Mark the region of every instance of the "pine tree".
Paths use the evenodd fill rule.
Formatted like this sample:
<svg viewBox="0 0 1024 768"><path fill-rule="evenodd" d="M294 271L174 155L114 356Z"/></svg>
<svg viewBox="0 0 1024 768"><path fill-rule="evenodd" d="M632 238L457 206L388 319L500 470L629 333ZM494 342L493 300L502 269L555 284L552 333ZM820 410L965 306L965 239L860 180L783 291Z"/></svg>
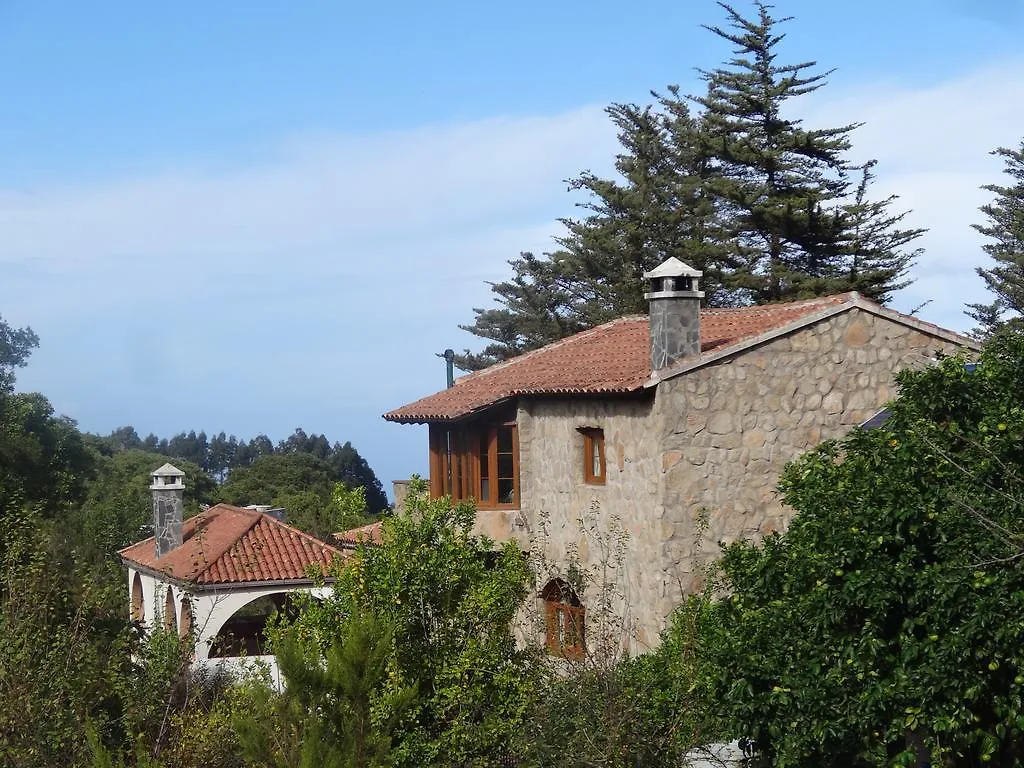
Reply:
<svg viewBox="0 0 1024 768"><path fill-rule="evenodd" d="M879 303L887 303L893 292L910 284L905 274L924 249L907 250L908 246L927 230L918 228L904 229L899 228L908 213L890 214L889 207L897 198L896 194L875 202L868 197L868 190L874 178L872 171L877 161L871 161L860 168L861 178L851 201L843 207L844 234L839 244L842 290L854 290Z"/></svg>
<svg viewBox="0 0 1024 768"><path fill-rule="evenodd" d="M657 105L642 107L630 104L615 104L606 111L618 129L618 138L623 150L616 159L618 178L604 179L586 171L570 182L570 189L587 192L587 200L579 206L589 214L582 219L561 218L569 234L557 239L567 255L562 269L569 269L579 282L595 285L595 297L581 314L588 327L627 314L647 313L642 275L672 256L706 272L702 285L708 303L715 306L725 301L725 276L730 265L725 264L714 201L706 188L707 161L701 137L700 122L691 115L684 97L673 86L666 95L654 94Z"/></svg>
<svg viewBox="0 0 1024 768"><path fill-rule="evenodd" d="M482 352L474 354L468 350L455 357L455 363L461 370L476 370L540 347L556 339L571 335L588 327L579 316L577 307L582 298L571 293L579 281L569 279L570 270L562 268L565 257L563 253L545 254L541 258L524 251L519 258L509 261L514 273L511 280L490 284L499 308L474 308L476 319L473 325L459 325L462 329L491 341Z"/></svg>
<svg viewBox="0 0 1024 768"><path fill-rule="evenodd" d="M465 369L480 368L620 316L647 312L642 274L672 255L703 271L707 306L733 306L778 301L857 290L880 302L905 285L907 271L918 251L907 249L923 230L899 228L905 215L889 212L895 197L875 201L868 196L874 162L856 166L846 158L855 124L812 130L791 116L795 98L818 91L830 72L815 73L816 62L777 64L777 48L784 38L767 4L756 3L757 19L746 19L728 4L720 3L727 15L726 28L710 26L706 29L736 46L734 56L718 69L702 72L707 88L703 97L682 96L672 87L651 105L617 104L607 108L621 146L612 180L586 172L569 181L569 189L586 193L583 217L561 219L567 234L555 239L560 249L539 258L528 253L511 262L514 278L490 285L500 307L476 310L475 324L460 327L491 342L482 353L458 356L456 364Z"/></svg>
<svg viewBox="0 0 1024 768"><path fill-rule="evenodd" d="M705 272L703 287L710 305L729 303L726 279L732 266L721 243L714 201L708 196L702 175L705 165L700 142L699 122L690 115L685 99L672 87L666 96L657 96L657 107L617 103L605 110L617 128L622 151L616 159L617 178L608 180L586 171L568 182L570 189L589 193L579 207L589 213L584 218L560 220L568 232L555 240L561 249L540 257L527 253L510 262L515 274L510 281L490 284L501 308L477 309L474 325L460 327L493 342L478 354L465 353L455 358L458 367L472 371L620 316L646 312L642 275L672 255Z"/></svg>
<svg viewBox="0 0 1024 768"><path fill-rule="evenodd" d="M1019 149L999 148L991 153L1005 160L1004 172L1014 181L1011 186L987 185L982 188L995 195L995 201L980 208L987 218L987 223L974 225L975 229L990 240L982 249L997 263L989 269L979 267L975 270L984 279L987 288L997 297L991 304L971 304L969 315L979 323L976 333L982 337L1006 327L1017 328L1024 324L1021 317L1024 313L1024 139ZM1007 311L1014 314L1007 320L1002 319Z"/></svg>
<svg viewBox="0 0 1024 768"><path fill-rule="evenodd" d="M757 3L758 20L746 19L728 4L719 3L728 15L729 27L708 26L704 27L735 46L734 57L721 68L701 72L708 88L705 95L695 99L704 109L704 137L719 169L710 184L723 206L734 254L740 263L737 280L756 303L828 292L827 285L839 271L838 243L843 225L833 206L846 192L848 167L843 157L850 146L849 135L856 125L807 131L798 119L789 118L791 99L819 90L830 72L813 74L814 62L778 65L776 48L784 37L775 28L790 19L772 19L767 4Z"/></svg>

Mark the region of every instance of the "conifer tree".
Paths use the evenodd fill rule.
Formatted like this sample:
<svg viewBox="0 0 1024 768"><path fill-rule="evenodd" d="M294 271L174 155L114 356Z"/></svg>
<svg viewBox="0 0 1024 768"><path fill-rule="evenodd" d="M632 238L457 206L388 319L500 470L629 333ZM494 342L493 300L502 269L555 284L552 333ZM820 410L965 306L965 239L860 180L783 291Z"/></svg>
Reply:
<svg viewBox="0 0 1024 768"><path fill-rule="evenodd" d="M706 94L694 100L703 107L703 136L718 171L709 182L718 201L735 259L741 264L733 278L755 304L858 289L880 299L899 286L912 257L900 249L921 233L915 230L893 231L900 218L886 214L887 201L872 204L865 195L871 178L869 167L858 169L845 158L856 123L830 128L807 128L794 115L793 100L821 89L830 72L815 72L816 62L779 64L777 48L786 36L777 29L790 18L773 19L768 4L757 2L757 19L748 19L726 3L718 3L727 13L728 26L705 28L734 46L733 57L722 67L702 73L707 86ZM861 170L861 186L851 189L850 173Z"/></svg>
<svg viewBox="0 0 1024 768"><path fill-rule="evenodd" d="M567 233L556 239L560 250L538 257L526 253L512 263L514 278L490 285L500 307L475 310L475 323L460 327L491 342L482 353L457 356L457 364L464 369L481 368L622 315L647 312L642 274L672 255L703 271L707 306L733 306L795 299L856 290L881 303L906 284L906 273L918 251L907 249L923 230L899 228L905 215L890 212L894 197L874 201L869 195L874 162L856 166L847 159L854 123L832 128L806 128L794 114L794 101L821 88L830 72L815 72L816 63L779 64L777 48L785 37L777 28L790 19L773 19L768 4L757 2L755 19L748 19L723 2L728 24L705 28L735 46L733 57L716 70L702 71L707 91L700 97L681 96L677 88L656 96L654 105L614 104L606 110L617 128L621 151L615 162L617 176L609 180L586 171L569 182L570 189L586 193L583 217L561 219Z"/></svg>
<svg viewBox="0 0 1024 768"><path fill-rule="evenodd" d="M871 200L867 194L874 177L872 170L877 162L873 160L860 168L861 176L852 200L843 206L844 234L839 244L842 290L854 290L879 303L887 303L893 292L910 284L905 275L915 259L923 253L923 249L908 250L908 246L927 230L918 228L900 229L907 212L892 214L889 209L898 196L893 195L881 200Z"/></svg>
<svg viewBox="0 0 1024 768"><path fill-rule="evenodd" d="M685 98L672 86L666 95L656 95L656 105L615 104L605 110L617 128L622 151L616 159L617 178L605 179L587 170L568 182L570 189L589 193L580 207L588 215L560 220L568 232L555 240L561 248L540 258L528 253L510 263L515 273L511 280L491 285L500 309L475 309L476 323L460 327L493 342L479 354L466 353L456 358L458 366L472 371L626 314L646 313L642 275L672 255L706 273L702 284L708 305L717 306L732 303L728 276L735 267L724 248L715 205L704 182L707 165L700 139L699 121L691 115Z"/></svg>
<svg viewBox="0 0 1024 768"><path fill-rule="evenodd" d="M971 304L969 315L979 323L978 335L988 335L1006 326L1020 328L1024 313L1024 139L1019 149L999 148L991 153L1005 160L1004 172L1014 181L1010 186L987 185L982 188L996 195L994 201L980 208L987 218L986 224L975 224L974 228L990 240L982 248L997 263L989 269L978 267L976 271L984 279L987 288L997 296L991 304ZM1007 311L1014 313L1007 321L1003 318Z"/></svg>

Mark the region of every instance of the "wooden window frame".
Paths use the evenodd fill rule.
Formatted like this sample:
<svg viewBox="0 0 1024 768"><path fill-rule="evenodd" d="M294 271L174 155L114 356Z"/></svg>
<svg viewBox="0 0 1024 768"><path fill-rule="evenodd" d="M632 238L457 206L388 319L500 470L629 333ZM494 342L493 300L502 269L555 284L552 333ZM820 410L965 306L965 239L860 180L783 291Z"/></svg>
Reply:
<svg viewBox="0 0 1024 768"><path fill-rule="evenodd" d="M583 659L586 653L586 610L573 590L563 580L557 579L550 582L541 593L544 604L545 630L545 649L552 655L575 661Z"/></svg>
<svg viewBox="0 0 1024 768"><path fill-rule="evenodd" d="M579 430L583 436L583 458L584 482L589 485L605 485L607 476L604 432L602 428L586 427ZM593 470L595 449L597 453L600 475L595 474Z"/></svg>
<svg viewBox="0 0 1024 768"><path fill-rule="evenodd" d="M460 425L430 424L430 491L433 498L449 496L455 501L474 500L478 509L518 509L520 505L519 458L518 430L515 421L479 421ZM498 447L499 431L510 429L512 466L512 477L498 477ZM499 480L512 480L512 498L508 501L499 500ZM483 462L486 457L487 497L482 494ZM482 444L487 446L486 455L481 450Z"/></svg>

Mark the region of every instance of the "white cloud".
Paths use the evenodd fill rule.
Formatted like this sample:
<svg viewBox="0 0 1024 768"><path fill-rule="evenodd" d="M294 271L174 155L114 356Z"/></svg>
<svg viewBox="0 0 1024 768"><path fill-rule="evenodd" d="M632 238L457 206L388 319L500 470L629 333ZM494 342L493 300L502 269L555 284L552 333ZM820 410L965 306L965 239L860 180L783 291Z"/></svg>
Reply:
<svg viewBox="0 0 1024 768"><path fill-rule="evenodd" d="M950 328L965 331L972 323L962 312L965 303L991 300L973 269L988 262L981 248L983 240L970 226L982 220L978 208L992 197L980 186L1000 182L1002 163L988 154L998 146L1019 146L1024 130L1024 59L998 62L952 80L921 87L900 87L889 83L864 86L854 92L840 93L823 88L807 121L808 125L834 125L849 122L865 123L853 135L854 150L858 159L878 158L876 192L879 197L895 193L900 196L893 209L914 211L906 220L911 225L930 229L918 242L926 250L914 272L916 282L895 297L895 307L906 311L931 300L920 316Z"/></svg>
<svg viewBox="0 0 1024 768"><path fill-rule="evenodd" d="M20 381L42 391L89 429L108 429L123 422L164 433L190 427L282 436L299 424L355 443L385 479L423 470L422 434L381 423L379 413L433 390L443 381L443 368L433 353L472 341L455 326L472 320L471 307L490 303L485 281L504 278L508 260L524 249L545 250L558 227L554 220L573 211L563 180L586 168L608 172L616 150L613 129L600 108L588 107L546 117L509 117L372 136L301 137L284 142L274 155L236 166L187 168L150 176L62 188L0 191L0 310L11 323L34 325L44 343ZM896 308L908 310L931 298L921 317L956 329L968 327L962 304L988 298L972 269L985 260L972 227L987 196L978 186L1000 180L1000 163L987 153L998 145L1017 145L1024 130L1024 61L1007 61L950 81L923 87L872 84L854 92L825 88L816 95L808 125L865 122L853 137L857 156L879 158L877 195L900 194L899 207L914 209L909 223L930 228L915 284L897 297Z"/></svg>
<svg viewBox="0 0 1024 768"><path fill-rule="evenodd" d="M336 260L338 247L354 249L372 243L425 238L528 218L562 192L561 180L586 166L593 157L608 157L612 142L611 129L599 108L585 108L550 117L502 118L375 136L342 136L289 140L274 156L247 167L175 171L149 178L121 180L86 188L48 189L19 194L10 190L0 198L0 222L6 243L0 262L45 262L47 269L93 268L124 256L147 262L214 259L225 265L259 268L261 259L276 253L298 254L321 266ZM398 261L415 259L407 252ZM373 265L348 265L369 269Z"/></svg>

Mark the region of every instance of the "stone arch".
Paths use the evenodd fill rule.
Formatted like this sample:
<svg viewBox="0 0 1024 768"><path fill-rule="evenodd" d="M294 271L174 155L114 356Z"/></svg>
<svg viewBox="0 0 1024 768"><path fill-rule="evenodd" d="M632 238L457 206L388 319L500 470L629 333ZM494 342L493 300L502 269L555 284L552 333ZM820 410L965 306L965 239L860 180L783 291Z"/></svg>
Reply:
<svg viewBox="0 0 1024 768"><path fill-rule="evenodd" d="M131 599L131 620L135 622L142 622L145 617L145 607L143 586L140 574L135 572L132 580Z"/></svg>
<svg viewBox="0 0 1024 768"><path fill-rule="evenodd" d="M585 635L585 607L575 590L563 579L557 578L549 581L540 593L544 609L545 646L549 653L569 659L582 659L586 650Z"/></svg>
<svg viewBox="0 0 1024 768"><path fill-rule="evenodd" d="M177 633L177 625L176 608L173 594L173 590L168 584L165 594L163 621L165 630L169 632Z"/></svg>
<svg viewBox="0 0 1024 768"><path fill-rule="evenodd" d="M272 615L280 611L291 616L297 615L298 611L292 598L297 593L290 591L284 591L255 596L237 609L217 630L210 643L209 658L244 655L249 656L267 654L265 632L266 624Z"/></svg>

